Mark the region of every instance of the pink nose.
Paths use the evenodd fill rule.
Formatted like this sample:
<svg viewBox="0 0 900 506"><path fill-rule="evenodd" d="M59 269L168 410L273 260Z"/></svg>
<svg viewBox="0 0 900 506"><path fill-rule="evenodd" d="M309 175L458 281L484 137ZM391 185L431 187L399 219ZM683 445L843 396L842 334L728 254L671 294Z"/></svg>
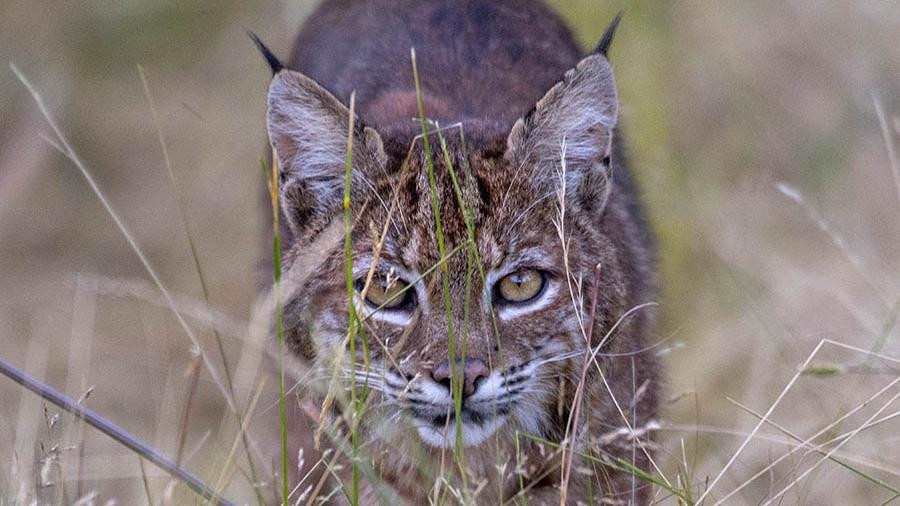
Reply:
<svg viewBox="0 0 900 506"><path fill-rule="evenodd" d="M461 360L457 360L456 367L456 371L457 375L462 375L463 384L463 388L462 392L464 396L469 396L474 393L478 385L479 381L487 377L489 373L488 367L482 360L477 358L468 357ZM443 384L452 394L451 387L451 381L452 369L449 360L445 360L436 367L432 373L432 378L438 383Z"/></svg>

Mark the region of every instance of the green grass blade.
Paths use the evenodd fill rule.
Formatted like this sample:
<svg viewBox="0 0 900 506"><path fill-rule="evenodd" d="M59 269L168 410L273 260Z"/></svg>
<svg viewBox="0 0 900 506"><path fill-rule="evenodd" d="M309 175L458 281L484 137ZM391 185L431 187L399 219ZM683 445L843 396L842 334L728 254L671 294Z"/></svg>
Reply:
<svg viewBox="0 0 900 506"><path fill-rule="evenodd" d="M282 271L281 258L281 249L279 229L279 170L277 154L273 149L273 166L271 184L271 195L273 214L273 267L275 285L274 289L276 314L276 329L277 349L279 360L279 416L282 470L282 492L283 504L287 506L289 493L288 464L286 413L285 374L283 321L283 310L280 297Z"/></svg>
<svg viewBox="0 0 900 506"><path fill-rule="evenodd" d="M457 357L452 315L449 281L449 270L446 262L441 263L443 300L446 314L448 335L449 361L451 372L451 389L453 393L456 429L455 446L458 462L463 462L462 426L460 417L462 384L457 369ZM416 60L415 50L411 48L411 59L416 92L420 124L422 131L423 148L425 153L437 237L439 253L442 258L446 255L433 160L427 127L428 123L425 117L424 103ZM465 473L463 472L463 479L465 482Z"/></svg>
<svg viewBox="0 0 900 506"><path fill-rule="evenodd" d="M682 490L673 486L658 478L651 473L639 468L632 463L624 459L618 457L611 461L604 460L592 455L580 452L576 454L587 460L617 471L629 473L642 480L655 485L666 490L670 493L677 497L686 504L695 504L689 500L689 494ZM525 437L539 443L545 444L553 448L557 449L562 445L537 436L525 433L520 433Z"/></svg>
<svg viewBox="0 0 900 506"><path fill-rule="evenodd" d="M348 295L349 325L349 342L352 372L354 379L356 375L356 336L359 325L354 302L355 292L353 274L352 251L352 224L350 204L352 172L352 161L355 97L355 93L351 93L345 173L345 185L343 199L344 223L345 221L346 285ZM359 448L358 425L361 415L356 382L353 378L351 384L351 404L350 408L355 414L351 427L351 444L352 485L349 500L352 505L358 505L359 497L359 473L358 458Z"/></svg>

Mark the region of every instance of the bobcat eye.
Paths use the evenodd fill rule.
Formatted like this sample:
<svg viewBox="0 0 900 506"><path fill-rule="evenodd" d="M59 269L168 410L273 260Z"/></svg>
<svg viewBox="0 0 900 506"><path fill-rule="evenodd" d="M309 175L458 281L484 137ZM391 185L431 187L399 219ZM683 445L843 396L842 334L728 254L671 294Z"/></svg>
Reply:
<svg viewBox="0 0 900 506"><path fill-rule="evenodd" d="M371 281L366 292L365 302L370 306L374 308L389 309L398 310L407 308L413 304L414 291L406 288L410 286L395 277L374 276ZM365 278L356 281L355 285L358 292L362 294L365 284Z"/></svg>
<svg viewBox="0 0 900 506"><path fill-rule="evenodd" d="M521 303L527 302L535 298L542 292L546 282L546 277L543 272L533 269L520 269L502 278L496 285L496 297L500 302Z"/></svg>

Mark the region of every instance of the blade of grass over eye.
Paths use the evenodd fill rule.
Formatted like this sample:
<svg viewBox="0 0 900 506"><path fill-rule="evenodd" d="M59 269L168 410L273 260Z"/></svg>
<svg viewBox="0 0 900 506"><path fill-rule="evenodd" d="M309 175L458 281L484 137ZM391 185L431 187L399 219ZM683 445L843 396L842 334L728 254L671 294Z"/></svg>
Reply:
<svg viewBox="0 0 900 506"><path fill-rule="evenodd" d="M475 227L470 215L466 209L461 190L446 147L440 128L437 127L437 134L442 146L443 153L447 162L449 171L454 188L454 192L463 215L472 252L483 288L487 290L487 280L475 237ZM487 301L489 315L498 352L498 364L501 370L505 369L502 354L502 345L493 304L492 297L488 296ZM474 180L471 171L468 161L468 153L463 124L458 124L460 144L462 154L463 170L468 180Z"/></svg>
<svg viewBox="0 0 900 506"><path fill-rule="evenodd" d="M355 378L356 372L356 334L360 327L356 312L354 300L355 295L353 274L352 251L352 223L350 206L351 192L353 139L355 108L355 91L350 94L350 111L349 118L345 175L345 185L343 199L346 257L345 265L346 271L346 284L348 296L349 326L349 342L352 372ZM361 413L357 389L357 383L354 378L351 383L351 408L353 415L351 426L351 442L352 486L349 499L350 503L355 506L359 504L359 468L358 464L359 444L358 424ZM363 339L367 367L368 365L368 354L367 345Z"/></svg>
<svg viewBox="0 0 900 506"><path fill-rule="evenodd" d="M466 224L468 241L470 248L467 260L466 297L464 311L464 325L463 353L464 357L468 334L468 313L471 296L471 274L470 270L473 262L477 266L483 289L489 290L487 280L475 237L475 226L470 214L467 209L451 158L440 126L436 125L436 132L452 182L456 199ZM498 353L498 366L501 371L505 370L502 352L502 344L494 310L492 297L488 294L487 299L489 315ZM468 163L468 154L466 145L463 124L458 124L462 156L463 168L467 178L473 180L470 167ZM499 445L499 433L495 434Z"/></svg>
<svg viewBox="0 0 900 506"><path fill-rule="evenodd" d="M458 374L456 361L457 357L452 315L449 281L449 270L446 262L441 263L443 300L445 308L448 334L449 362L451 370L451 391L453 391L456 429L455 434L455 446L458 462L464 462L463 455L462 426L461 419L462 385ZM437 238L439 253L442 259L446 256L444 240L433 160L429 142L429 138L423 98L417 65L415 49L411 48L411 60L415 85L420 124L422 131L423 148L425 153ZM465 488L466 473L462 472L462 477Z"/></svg>
<svg viewBox="0 0 900 506"><path fill-rule="evenodd" d="M465 203L463 196L447 145L439 125L435 123L435 129L453 187L455 196L466 226L469 247L467 262L463 325L463 335L461 356L465 357L468 340L468 325L472 286L472 267L473 263L477 266L483 289L489 290L475 235L475 225ZM493 307L492 298L488 292L487 298L489 315L498 353L498 366L501 371L505 370L500 336ZM474 180L469 165L463 125L459 123L459 131L463 168L468 181ZM495 442L498 446L497 456L500 456L499 445L500 432L495 434ZM497 483L501 488L498 492L502 495L502 478ZM492 407L496 418L496 403ZM490 362L490 348L488 348L488 356ZM498 461L498 466L502 465Z"/></svg>
<svg viewBox="0 0 900 506"><path fill-rule="evenodd" d="M199 260L196 246L184 204L180 198L168 148L163 134L160 119L150 89L146 74L142 66L136 65L151 112L157 136L160 144L168 177L187 239L189 248L205 303L210 307L210 297L205 275ZM243 415L240 402L235 393L231 371L225 351L222 337L214 325L212 330L218 349L222 363L227 387L229 392L234 399L235 407L234 413L239 428L243 426ZM246 433L242 433L242 442L247 458L254 490L259 504L264 504L264 499L257 485L259 482ZM181 451L184 445L184 435L179 445L179 455L176 461L180 464Z"/></svg>
<svg viewBox="0 0 900 506"><path fill-rule="evenodd" d="M451 157L444 138L439 124L435 122L435 130L448 172L450 176L458 204L464 220L467 230L467 241L469 248L467 259L467 267L464 303L463 332L460 353L460 357L465 357L468 337L468 321L471 298L471 267L474 260L473 255L477 256L477 246L475 242L474 226L462 196L461 190L457 180Z"/></svg>
<svg viewBox="0 0 900 506"><path fill-rule="evenodd" d="M426 270L420 275L412 280L405 286L393 294L377 307L371 311L372 314L378 312L399 297L401 297L407 290L414 289L415 284L423 279L433 272L468 245L468 242L463 242L454 247L448 254Z"/></svg>
<svg viewBox="0 0 900 506"><path fill-rule="evenodd" d="M380 261L382 252L387 238L387 234L396 208L397 200L394 199L389 210L377 242L373 245L373 257L372 262L366 274L362 288L358 290L357 298L363 302L366 298ZM367 396L370 386L368 374L371 368L368 340L368 336L363 325L364 317L360 319L358 313L356 316L359 323L360 331L363 338L364 352L364 365L366 377L367 378L363 385L363 398ZM398 364L392 354L386 352L385 357L398 371L400 369L399 362ZM379 337L377 333L373 331L373 336L377 343L381 345L383 349L388 350L387 343Z"/></svg>
<svg viewBox="0 0 900 506"><path fill-rule="evenodd" d="M282 470L282 503L287 506L289 490L288 466L286 396L285 391L285 369L283 323L283 314L280 293L282 273L280 236L279 231L279 171L278 156L273 146L272 153L272 167L269 185L273 217L273 260L274 294L276 317L276 331L277 349L279 364L279 417ZM262 171L267 172L264 163Z"/></svg>

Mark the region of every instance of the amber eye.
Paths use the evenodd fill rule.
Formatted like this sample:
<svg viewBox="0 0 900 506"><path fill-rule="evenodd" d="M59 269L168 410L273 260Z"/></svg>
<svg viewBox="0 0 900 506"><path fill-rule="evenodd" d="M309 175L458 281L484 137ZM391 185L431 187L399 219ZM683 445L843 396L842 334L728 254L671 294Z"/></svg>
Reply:
<svg viewBox="0 0 900 506"><path fill-rule="evenodd" d="M410 286L395 277L384 277L375 275L372 279L366 292L365 302L373 308L390 309L404 309L412 304L414 293L412 289L405 289ZM361 294L365 286L365 278L356 281L356 288Z"/></svg>
<svg viewBox="0 0 900 506"><path fill-rule="evenodd" d="M540 294L545 284L545 275L540 271L533 269L521 269L502 278L496 285L496 290L497 298L504 302L519 303L526 302L532 300Z"/></svg>

